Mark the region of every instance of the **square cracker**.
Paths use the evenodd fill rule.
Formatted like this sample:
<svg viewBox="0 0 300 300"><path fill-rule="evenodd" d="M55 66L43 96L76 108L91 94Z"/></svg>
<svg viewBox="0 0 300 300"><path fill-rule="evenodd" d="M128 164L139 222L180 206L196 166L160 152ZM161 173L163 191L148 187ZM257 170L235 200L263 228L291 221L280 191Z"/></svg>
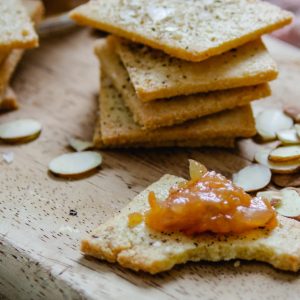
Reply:
<svg viewBox="0 0 300 300"><path fill-rule="evenodd" d="M4 95L3 99L0 100L0 112L3 112L17 109L19 107L17 97L15 93L11 87L8 87Z"/></svg>
<svg viewBox="0 0 300 300"><path fill-rule="evenodd" d="M219 90L224 90L239 87L251 86L261 84L276 79L278 73L277 66L275 62L260 39L249 43L220 55L198 63L185 61L171 57L161 51L150 48L127 40L114 37L110 37L111 41L116 47L118 53L128 73L137 95L140 100L147 101L176 96L193 94Z"/></svg>
<svg viewBox="0 0 300 300"><path fill-rule="evenodd" d="M201 61L224 52L258 38L263 34L268 33L290 23L292 19L291 13L282 10L278 7L259 0L240 0L228 1L210 0L206 1L192 0L185 1L179 0L111 0L107 1L101 0L94 0L73 10L70 15L77 23L94 27L161 50L172 56L191 61Z"/></svg>
<svg viewBox="0 0 300 300"><path fill-rule="evenodd" d="M170 126L182 123L188 120L197 118L216 113L224 110L246 105L252 101L270 95L270 91L269 86L265 84L251 87L238 88L225 91L218 91L205 94L199 94L188 96L184 96L146 103L140 101L137 97L127 72L123 66L119 58L114 51L111 43L106 39L98 42L95 51L101 61L101 65L107 75L111 78L114 85L121 94L126 105L131 111L136 122L145 129L153 129L166 126Z"/></svg>
<svg viewBox="0 0 300 300"><path fill-rule="evenodd" d="M24 49L15 49L10 51L6 58L4 59L0 65L0 99L4 98L7 88L15 70L22 57L24 53ZM44 8L41 1L29 0L24 0L23 2L28 14L30 15L34 23L38 24L41 20L44 12ZM1 99L0 102L1 104Z"/></svg>
<svg viewBox="0 0 300 300"><path fill-rule="evenodd" d="M0 49L26 48L30 48L38 46L38 37L36 33L32 22L29 16L26 8L22 0L0 0L0 13L1 17L0 36Z"/></svg>
<svg viewBox="0 0 300 300"><path fill-rule="evenodd" d="M254 260L266 262L279 269L293 271L298 271L300 267L300 223L294 220L278 216L279 225L272 231L261 229L254 230L238 235L217 235L206 233L191 237L180 233L165 234L149 229L143 222L134 228L128 228L128 215L134 212L143 213L149 209L148 198L149 192L153 191L161 201L166 198L171 187L180 182L184 181L184 179L169 175L165 176L134 198L132 202L119 213L93 231L91 235L81 242L81 251L88 255L111 262L116 262L124 267L139 271L145 271L153 274L171 269L175 264L181 264L191 261L226 261L236 259Z"/></svg>
<svg viewBox="0 0 300 300"><path fill-rule="evenodd" d="M125 148L151 148L174 147L185 147L194 148L207 147L230 148L235 148L235 137L221 138L203 139L175 141L153 141L149 143L134 143L120 144L116 146L105 145L103 142L101 130L101 119L99 114L95 130L94 135L93 143L95 148L103 149L116 148L120 147Z"/></svg>
<svg viewBox="0 0 300 300"><path fill-rule="evenodd" d="M191 141L205 140L219 138L250 137L255 135L256 131L251 107L249 105L239 108L192 121L172 127L161 128L149 131L143 130L139 125L135 123L130 112L124 104L122 97L117 91L108 77L104 75L101 82L100 105L100 120L101 140L104 145L114 147L124 146L134 144L156 144L160 142Z"/></svg>

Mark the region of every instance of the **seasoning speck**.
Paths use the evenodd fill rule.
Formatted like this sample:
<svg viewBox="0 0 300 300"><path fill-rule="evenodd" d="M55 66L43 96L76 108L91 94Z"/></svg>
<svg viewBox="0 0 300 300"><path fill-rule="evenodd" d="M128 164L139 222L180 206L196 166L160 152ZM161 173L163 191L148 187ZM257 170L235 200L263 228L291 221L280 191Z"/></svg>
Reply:
<svg viewBox="0 0 300 300"><path fill-rule="evenodd" d="M77 216L77 211L76 211L72 209L71 209L69 213L70 216Z"/></svg>

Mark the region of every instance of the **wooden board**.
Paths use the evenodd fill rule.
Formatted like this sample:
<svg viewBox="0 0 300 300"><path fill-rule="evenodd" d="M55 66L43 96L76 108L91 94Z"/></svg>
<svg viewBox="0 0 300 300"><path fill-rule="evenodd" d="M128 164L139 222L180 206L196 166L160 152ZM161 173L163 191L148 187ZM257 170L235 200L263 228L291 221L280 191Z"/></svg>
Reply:
<svg viewBox="0 0 300 300"><path fill-rule="evenodd" d="M186 149L103 151L104 163L100 172L95 176L79 181L66 181L55 178L47 173L47 165L52 158L67 151L67 137L91 138L95 119L96 99L98 92L98 64L92 50L94 39L88 30L81 30L65 36L43 40L39 49L28 52L18 70L13 85L21 100L21 110L0 116L0 122L23 117L32 117L41 121L45 129L38 140L26 145L18 146L0 145L0 152L14 151L15 157L13 163L9 165L2 161L0 167L0 293L12 299L128 299L132 298L139 299L200 299L298 299L300 292L300 275L277 271L265 264L241 262L241 267L234 267L234 263L192 263L176 267L171 271L155 276L132 272L115 265L83 257L78 249L80 238L125 206L133 196L166 173L187 177L187 158L193 158L228 176L250 163L258 146L249 140L239 142L239 150L231 151L213 149L195 150ZM279 42L268 40L268 45L281 67L281 76L273 85L275 95L255 106L255 112L267 107L280 106L284 103L296 103L300 94L300 51ZM69 209L77 210L78 216L69 216Z"/></svg>

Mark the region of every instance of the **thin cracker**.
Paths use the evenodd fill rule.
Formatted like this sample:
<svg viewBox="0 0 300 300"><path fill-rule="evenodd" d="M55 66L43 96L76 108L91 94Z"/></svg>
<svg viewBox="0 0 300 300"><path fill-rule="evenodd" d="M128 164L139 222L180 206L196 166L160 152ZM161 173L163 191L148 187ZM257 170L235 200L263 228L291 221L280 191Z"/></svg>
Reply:
<svg viewBox="0 0 300 300"><path fill-rule="evenodd" d="M191 0L187 1L175 0L155 0L151 1L143 0L112 0L108 1L94 0L73 10L70 15L74 20L81 24L91 26L149 46L153 48L162 50L172 56L191 61L201 61L213 56L220 54L237 47L290 23L292 19L291 13L282 10L278 7L258 0L247 0L225 1L214 0L206 1Z"/></svg>
<svg viewBox="0 0 300 300"><path fill-rule="evenodd" d="M275 62L260 39L246 44L223 54L198 63L185 61L171 57L161 51L157 50L119 38L111 37L112 41L116 47L117 51L128 73L138 98L143 101L148 101L182 95L186 95L241 87L258 85L276 79L278 72L277 66Z"/></svg>
<svg viewBox="0 0 300 300"><path fill-rule="evenodd" d="M0 3L0 13L1 17L0 36L0 49L27 48L32 48L38 46L38 37L36 33L32 22L24 5L24 1L20 0L2 0Z"/></svg>
<svg viewBox="0 0 300 300"><path fill-rule="evenodd" d="M117 147L135 144L148 144L162 142L189 140L197 141L202 140L221 138L250 137L256 133L251 107L249 105L239 108L192 121L172 127L161 128L150 131L143 130L139 125L135 123L130 112L126 107L121 96L116 90L108 77L104 75L102 77L100 99L100 124L101 136L103 144L112 147Z"/></svg>
<svg viewBox="0 0 300 300"><path fill-rule="evenodd" d="M18 109L19 106L17 97L14 91L11 87L8 87L3 98L3 99L0 100L0 112L10 111L13 110Z"/></svg>
<svg viewBox="0 0 300 300"><path fill-rule="evenodd" d="M21 59L24 53L24 49L13 49L8 55L0 65L0 99L3 99L5 97L5 93L8 87L10 81L15 71L17 66ZM33 21L37 24L41 21L44 11L44 7L40 1L28 0L24 0L23 3L27 10L27 12L31 17Z"/></svg>
<svg viewBox="0 0 300 300"><path fill-rule="evenodd" d="M260 98L270 96L270 91L269 86L265 84L257 86L238 88L225 91L219 91L203 94L199 94L188 96L184 96L148 103L144 103L139 100L136 95L133 87L126 70L123 66L119 58L114 51L112 45L108 40L105 39L98 42L95 48L96 53L101 61L101 65L107 75L111 78L114 85L121 94L127 107L131 110L135 121L145 129L155 129L160 127L169 126L182 123L188 120L197 118L216 113L225 110L248 104L252 101Z"/></svg>
<svg viewBox="0 0 300 300"><path fill-rule="evenodd" d="M153 274L171 269L175 264L181 264L191 261L227 261L235 259L253 260L266 262L279 269L293 271L298 271L300 267L300 223L294 220L278 216L279 225L272 231L261 229L254 230L238 235L222 235L206 234L190 237L180 233L165 234L151 230L143 222L134 228L128 228L128 215L134 212L143 213L149 209L148 198L149 192L153 190L158 198L162 200L166 198L171 187L180 182L184 181L184 179L169 175L165 175L157 182L153 184L140 194L134 198L132 202L114 217L93 231L91 235L81 241L81 250L86 254L111 262L118 262L121 266L138 271L145 271Z"/></svg>

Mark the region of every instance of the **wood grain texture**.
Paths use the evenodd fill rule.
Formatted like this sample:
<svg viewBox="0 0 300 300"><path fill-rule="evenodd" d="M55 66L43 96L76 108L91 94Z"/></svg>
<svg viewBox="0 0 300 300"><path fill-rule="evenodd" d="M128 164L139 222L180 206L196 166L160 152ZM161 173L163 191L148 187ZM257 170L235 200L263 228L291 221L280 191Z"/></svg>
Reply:
<svg viewBox="0 0 300 300"><path fill-rule="evenodd" d="M298 299L300 291L300 280L298 274L279 272L264 264L242 262L239 268L234 267L233 262L223 263L190 263L157 276L152 276L141 273L137 274L117 266L81 256L78 240L127 204L133 196L166 173L187 177L187 158L193 158L228 176L250 163L256 149L262 147L247 139L239 143L239 150L229 151L214 149L191 150L185 149L103 151L104 163L99 173L87 179L78 181L66 181L55 178L47 173L47 165L52 158L68 151L67 138L76 136L86 139L92 138L98 90L98 64L92 50L94 39L87 30L82 30L65 36L41 41L41 47L27 53L16 74L13 86L20 97L21 110L0 117L0 122L23 117L31 117L41 121L44 127L41 137L32 143L20 146L0 145L0 152L14 151L15 161L9 165L0 161L0 293L12 299L131 299L202 299ZM284 44L270 40L268 44L274 56L280 64L281 76L273 85L274 96L255 105L255 111L297 101L300 94L299 78L300 52ZM77 210L78 216L69 216L69 209Z"/></svg>

